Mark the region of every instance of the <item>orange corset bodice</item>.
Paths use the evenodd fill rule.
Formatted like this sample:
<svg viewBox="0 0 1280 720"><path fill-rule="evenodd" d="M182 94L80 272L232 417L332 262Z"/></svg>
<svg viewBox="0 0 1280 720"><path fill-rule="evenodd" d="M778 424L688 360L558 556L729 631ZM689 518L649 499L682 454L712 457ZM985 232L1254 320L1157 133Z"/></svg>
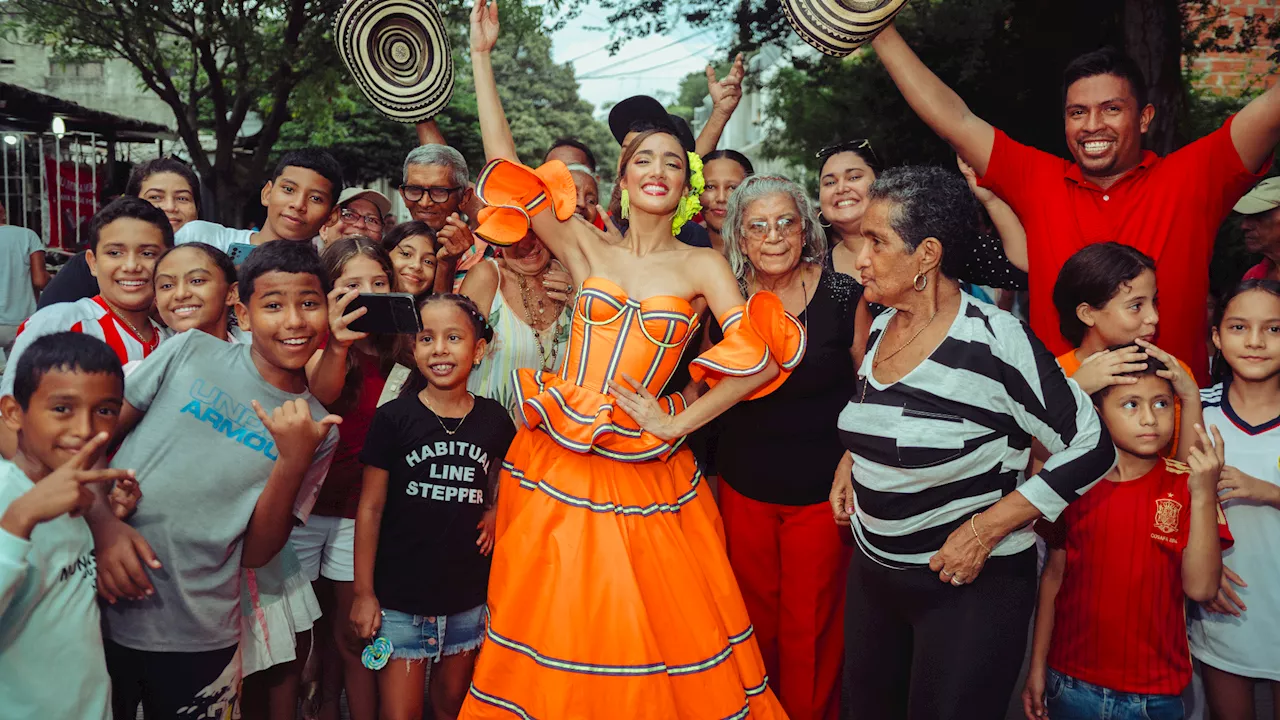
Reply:
<svg viewBox="0 0 1280 720"><path fill-rule="evenodd" d="M622 461L641 461L666 458L682 441L667 442L643 430L615 404L609 392L610 380L629 386L624 374L643 384L653 395L658 395L674 372L688 342L697 336L698 317L687 300L673 296L655 296L639 301L628 298L622 288L604 278L592 277L583 282L577 301L570 340L560 374L524 369L516 370L513 377L527 427L547 432L562 447L577 452L592 452ZM803 355L805 339L802 325L782 309L781 302L770 293L757 293L746 306L735 307L720 318L726 339L693 361L690 371L694 379L713 385L726 376L747 376L763 370L773 358L781 370L780 376L751 396L762 396L778 386ZM658 400L666 412L674 414L684 410L685 400L677 391Z"/></svg>

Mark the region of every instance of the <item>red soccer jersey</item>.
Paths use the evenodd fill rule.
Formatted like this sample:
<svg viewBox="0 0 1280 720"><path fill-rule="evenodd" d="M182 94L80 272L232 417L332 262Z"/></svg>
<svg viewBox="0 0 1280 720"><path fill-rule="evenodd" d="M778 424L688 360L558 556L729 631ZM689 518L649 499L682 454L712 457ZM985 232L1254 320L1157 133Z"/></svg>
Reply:
<svg viewBox="0 0 1280 720"><path fill-rule="evenodd" d="M1029 261L1030 326L1056 356L1072 349L1060 333L1051 288L1067 258L1088 244L1113 240L1136 248L1155 259L1162 315L1159 344L1175 356L1188 360L1200 385L1207 385L1206 312L1209 264L1218 227L1239 198L1266 174L1269 164L1257 175L1245 168L1230 137L1231 118L1220 129L1163 158L1145 151L1139 166L1106 190L1085 179L1076 164L1016 142L997 129L987 173L980 181L1011 205L1026 229Z"/></svg>
<svg viewBox="0 0 1280 720"><path fill-rule="evenodd" d="M1051 549L1066 549L1067 557L1062 584L1055 601L1053 634L1047 663L1056 671L1119 692L1149 694L1179 694L1191 680L1192 670L1187 635L1180 563L1189 532L1190 495L1187 466L1166 458L1144 477L1126 483L1103 480L1067 508L1056 524L1041 529ZM1233 543L1224 514L1218 509L1219 534L1224 550Z"/></svg>

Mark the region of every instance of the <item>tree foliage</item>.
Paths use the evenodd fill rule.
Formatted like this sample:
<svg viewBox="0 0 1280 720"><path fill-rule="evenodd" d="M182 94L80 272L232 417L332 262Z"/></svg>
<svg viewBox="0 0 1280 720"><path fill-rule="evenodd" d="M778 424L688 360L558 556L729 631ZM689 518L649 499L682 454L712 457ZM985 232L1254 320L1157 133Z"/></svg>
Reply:
<svg viewBox="0 0 1280 720"><path fill-rule="evenodd" d="M238 221L242 185L258 183L265 171L271 149L291 114L291 100L300 84L330 74L338 62L324 19L332 17L341 0L260 0L253 2L225 2L194 0L11 0L7 5L19 13L27 38L59 49L65 58L120 57L136 67L144 84L174 111L177 132L188 148L193 163L214 198L219 220ZM261 115L257 141L243 160L237 158L235 138L243 133L252 112ZM212 148L206 148L201 138L202 131L213 135Z"/></svg>
<svg viewBox="0 0 1280 720"><path fill-rule="evenodd" d="M350 79L334 45L330 25L343 0L263 0L228 2L217 0L9 0L28 39L58 48L63 59L71 61L105 57L122 57L137 69L145 86L167 103L174 113L177 131L214 202L210 218L238 227L259 214L256 196L269 168L284 150L310 145L326 147L342 162L348 182L366 183L378 177L397 176L405 153L417 143L413 126L390 121L375 111ZM541 6L527 0L503 3L503 37L493 61L521 155L537 161L556 137L569 136L584 140L605 163L618 152L606 128L592 117L592 107L579 98L572 68L553 64L543 14L560 8L559 0ZM446 137L478 170L483 159L467 52L469 0L437 0L453 44L456 71L453 101L437 120Z"/></svg>

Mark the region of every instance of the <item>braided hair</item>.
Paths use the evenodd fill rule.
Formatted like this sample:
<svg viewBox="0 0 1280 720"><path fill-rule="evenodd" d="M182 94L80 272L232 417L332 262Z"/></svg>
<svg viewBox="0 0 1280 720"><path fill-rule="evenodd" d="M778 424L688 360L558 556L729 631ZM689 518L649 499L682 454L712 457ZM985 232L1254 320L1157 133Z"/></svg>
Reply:
<svg viewBox="0 0 1280 720"><path fill-rule="evenodd" d="M426 306L436 302L449 302L462 311L471 321L478 341L492 342L494 334L492 328L475 303L468 297L454 293L445 293L441 294L426 294L417 301L417 310L420 316ZM400 396L411 396L417 394L427 387L428 383L424 374L417 368L416 363L410 363L412 371L400 392Z"/></svg>
<svg viewBox="0 0 1280 720"><path fill-rule="evenodd" d="M488 322L475 303L469 298L463 295L455 293L428 294L418 301L417 308L419 315L425 307L434 302L441 301L448 301L453 303L469 317L474 327L477 339L491 342L493 338L493 331Z"/></svg>

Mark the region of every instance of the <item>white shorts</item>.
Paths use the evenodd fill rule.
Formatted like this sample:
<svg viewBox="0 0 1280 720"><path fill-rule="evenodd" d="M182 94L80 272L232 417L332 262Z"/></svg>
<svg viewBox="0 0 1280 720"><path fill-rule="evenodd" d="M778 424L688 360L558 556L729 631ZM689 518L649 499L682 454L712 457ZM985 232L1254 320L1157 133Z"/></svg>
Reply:
<svg viewBox="0 0 1280 720"><path fill-rule="evenodd" d="M290 541L301 565L304 575L314 582L321 576L333 581L350 582L354 580L354 551L355 519L316 515L312 514L305 525L295 527L291 534Z"/></svg>

